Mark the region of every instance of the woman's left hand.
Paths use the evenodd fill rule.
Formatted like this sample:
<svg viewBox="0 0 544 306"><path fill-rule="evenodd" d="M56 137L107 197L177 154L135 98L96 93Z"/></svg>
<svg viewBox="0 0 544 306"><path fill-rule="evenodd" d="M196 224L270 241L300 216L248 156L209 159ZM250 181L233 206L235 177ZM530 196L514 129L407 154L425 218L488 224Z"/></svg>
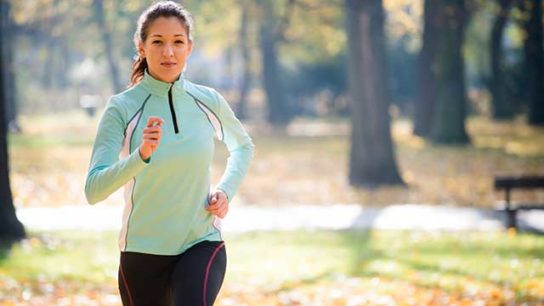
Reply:
<svg viewBox="0 0 544 306"><path fill-rule="evenodd" d="M209 205L206 208L206 210L222 219L225 217L228 212L229 205L227 196L226 195L224 191L220 190L215 190L210 196L208 202Z"/></svg>

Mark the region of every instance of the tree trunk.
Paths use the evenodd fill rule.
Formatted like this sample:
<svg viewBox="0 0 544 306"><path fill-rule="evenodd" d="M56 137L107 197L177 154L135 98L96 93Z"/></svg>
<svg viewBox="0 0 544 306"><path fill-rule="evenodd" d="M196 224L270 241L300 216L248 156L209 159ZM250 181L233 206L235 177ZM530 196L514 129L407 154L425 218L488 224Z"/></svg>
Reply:
<svg viewBox="0 0 544 306"><path fill-rule="evenodd" d="M528 85L528 104L529 108L528 121L530 125L544 125L544 56L543 43L542 16L542 0L535 0L531 1L523 1L525 11L529 13L529 19L525 24L525 31L527 34L524 47L525 51L525 60L527 69Z"/></svg>
<svg viewBox="0 0 544 306"><path fill-rule="evenodd" d="M286 99L284 85L281 78L282 74L280 65L278 59L277 42L278 44L278 33L275 32L275 18L271 5L270 0L261 1L264 15L264 19L261 24L259 37L260 41L261 56L263 75L263 85L266 95L268 106L268 122L277 127L284 127L290 120L290 116Z"/></svg>
<svg viewBox="0 0 544 306"><path fill-rule="evenodd" d="M504 57L502 43L504 29L509 17L512 0L497 0L500 7L492 28L490 46L491 58L491 70L492 72L490 88L493 108L493 119L511 119L515 114L507 93L507 85L505 81Z"/></svg>
<svg viewBox="0 0 544 306"><path fill-rule="evenodd" d="M240 119L246 119L247 98L250 87L251 65L251 51L248 44L248 26L249 4L248 0L242 0L241 7L242 5L242 11L240 23L240 28L239 35L240 45L242 60L243 69L239 92L239 99L236 110L237 116Z"/></svg>
<svg viewBox="0 0 544 306"><path fill-rule="evenodd" d="M5 81L3 77L10 77L5 75L4 58L4 48L0 48L0 137L0 244L4 245L12 243L25 237L25 231L22 223L18 220L15 212L15 208L13 204L12 195L10 187L9 172L7 140L6 103ZM1 0L0 7L2 19L0 21L0 42L5 46L4 33L5 35L4 11L7 7L7 0Z"/></svg>
<svg viewBox="0 0 544 306"><path fill-rule="evenodd" d="M397 169L390 130L390 120L388 112L389 102L389 93L386 70L384 23L384 14L381 0L345 0L346 23L348 46L348 57L349 91L351 102L352 129L351 136L350 169L349 177L351 185L358 186L375 187L380 185L403 184Z"/></svg>
<svg viewBox="0 0 544 306"><path fill-rule="evenodd" d="M103 0L93 0L92 4L97 24L102 36L102 41L104 45L105 51L109 65L112 81L113 89L115 92L119 92L123 90L119 77L119 70L117 66L117 62L114 57L114 50L111 38L111 35L106 25L105 18L105 13L104 9Z"/></svg>
<svg viewBox="0 0 544 306"><path fill-rule="evenodd" d="M436 98L436 68L435 63L437 52L437 42L439 33L437 21L438 7L436 0L425 0L424 5L424 19L423 42L419 56L418 87L418 99L415 104L414 123L414 134L423 137L428 137L431 128L432 116L434 111Z"/></svg>
<svg viewBox="0 0 544 306"><path fill-rule="evenodd" d="M14 55L13 49L16 44L14 32L14 24L11 15L11 6L9 1L2 1L1 5L3 6L1 20L3 24L2 27L5 31L3 35L2 42L0 47L3 48L3 67L5 76L4 81L4 90L6 119L8 126L8 132L22 132L17 120L17 105L16 82L13 65Z"/></svg>
<svg viewBox="0 0 544 306"><path fill-rule="evenodd" d="M440 6L439 11L439 19L441 32L438 43L437 66L437 103L433 117L431 132L431 140L436 143L451 144L465 144L470 142L465 129L465 123L467 108L467 104L464 69L464 59L462 51L465 23L467 18L464 4L464 0L437 0Z"/></svg>

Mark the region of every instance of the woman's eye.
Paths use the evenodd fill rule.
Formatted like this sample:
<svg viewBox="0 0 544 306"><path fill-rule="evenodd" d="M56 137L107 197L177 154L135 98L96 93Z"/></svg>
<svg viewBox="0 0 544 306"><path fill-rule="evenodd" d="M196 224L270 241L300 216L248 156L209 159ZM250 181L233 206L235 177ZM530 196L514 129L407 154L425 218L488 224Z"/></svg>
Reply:
<svg viewBox="0 0 544 306"><path fill-rule="evenodd" d="M154 44L159 44L163 43L159 40L156 40L151 42Z"/></svg>
<svg viewBox="0 0 544 306"><path fill-rule="evenodd" d="M184 44L184 41L180 40L175 41L176 44Z"/></svg>

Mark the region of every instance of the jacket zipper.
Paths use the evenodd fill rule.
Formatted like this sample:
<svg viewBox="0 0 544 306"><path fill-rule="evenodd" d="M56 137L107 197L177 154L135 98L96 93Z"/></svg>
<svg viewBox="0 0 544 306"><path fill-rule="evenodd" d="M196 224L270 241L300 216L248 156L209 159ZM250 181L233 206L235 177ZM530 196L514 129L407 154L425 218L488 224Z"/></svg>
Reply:
<svg viewBox="0 0 544 306"><path fill-rule="evenodd" d="M179 134L179 130L177 122L176 115L173 102L172 94L172 90L173 84L172 84L169 89L168 94L169 103L171 115L172 115L172 119L173 121L175 134Z"/></svg>

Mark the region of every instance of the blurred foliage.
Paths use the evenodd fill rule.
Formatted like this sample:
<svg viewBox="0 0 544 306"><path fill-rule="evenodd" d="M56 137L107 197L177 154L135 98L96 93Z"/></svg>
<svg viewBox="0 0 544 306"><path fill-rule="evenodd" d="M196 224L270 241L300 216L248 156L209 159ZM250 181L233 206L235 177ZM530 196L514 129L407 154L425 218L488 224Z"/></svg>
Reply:
<svg viewBox="0 0 544 306"><path fill-rule="evenodd" d="M77 106L78 95L88 93L97 93L107 97L112 93L104 50L89 0L76 1L56 0L34 0L30 1L13 1L13 18L17 26L17 55L18 92L22 97L23 111L43 111ZM339 0L297 0L292 7L284 38L280 43L280 61L286 72L288 78L297 79L299 84L291 86L290 94L300 101L299 110L307 107L308 102L319 104L323 91L332 91L332 97L343 95L345 88L345 39L343 13L343 2ZM241 0L214 0L206 1L186 0L185 4L195 17L195 40L196 46L187 75L198 81L221 87L225 90L234 90L241 73L241 60L239 42ZM390 76L393 102L401 104L414 101L416 62L421 40L422 0L387 0L383 2L387 13L387 27ZM106 22L114 40L114 55L119 64L123 83L128 82L131 60L135 53L132 38L137 18L148 2L141 0L105 0ZM481 86L489 72L486 47L490 21L496 8L492 2L473 0L479 4L473 6L472 22L467 33L466 54L470 84ZM250 64L254 77L253 86L260 87L260 68L258 41L258 26L263 19L255 1L251 0L248 7L250 19L248 25L249 45L254 55ZM510 51L512 61L518 62L521 33L515 23L510 23L505 42ZM283 16L287 7L287 0L273 2L278 16ZM520 12L516 10L513 14L519 19ZM331 106L335 101L324 101Z"/></svg>
<svg viewBox="0 0 544 306"><path fill-rule="evenodd" d="M79 94L96 93L106 97L113 93L107 77L108 71L104 50L89 0L68 1L62 0L37 0L33 1L13 1L13 17L17 27L17 67L26 67L17 70L19 93L22 97L24 111L41 111L76 107ZM195 39L196 47L187 73L192 79L228 90L237 90L231 79L237 80L241 72L239 41L238 37L242 0L210 1L182 1L195 17ZM336 57L345 48L342 23L342 8L340 0L321 0L317 1L296 1L290 23L285 32L285 41L281 46L281 61L288 69L297 69L300 64L316 63ZM119 64L123 83L127 83L134 50L132 38L138 16L149 3L141 0L104 0L106 23L111 32L114 45L114 55ZM255 1L249 1L250 19L248 29L251 52L258 55L258 27L262 19ZM259 85L258 76L261 70L257 55L253 57L252 70L257 79L254 85ZM274 1L274 7L280 17L285 7L285 1ZM60 76L66 76L66 80L59 82Z"/></svg>
<svg viewBox="0 0 544 306"><path fill-rule="evenodd" d="M16 61L18 88L23 112L39 112L77 107L79 96L83 94L99 94L106 97L113 93L103 46L89 0L45 0L19 1L11 0L13 7L13 18L16 24L17 46ZM343 4L342 0L295 0L279 46L279 59L289 85L289 99L296 101L298 113L308 115L341 115L346 113L343 98L345 91L345 42ZM243 67L239 38L242 0L183 1L195 18L195 49L186 74L195 81L218 87L229 97L237 90ZM389 73L392 101L404 110L415 100L415 79L417 58L421 42L422 0L385 0L389 63ZM113 39L114 56L118 62L123 85L127 83L132 59L135 53L132 38L137 18L150 2L141 0L104 0L106 14L105 19ZM489 75L487 48L490 24L497 7L491 1L471 0L471 23L468 30L465 49L470 86L482 87ZM512 70L512 97L523 91L522 77L516 65L521 60L520 53L522 33L516 21L524 18L520 10L514 10L513 17L506 30L505 46ZM249 19L248 24L248 43L251 53L252 88L261 89L261 66L258 41L259 27L263 19L257 0L248 0ZM277 18L284 16L288 0L273 1L273 9ZM250 95L250 102L258 111L263 94ZM324 104L327 111L320 111Z"/></svg>
<svg viewBox="0 0 544 306"><path fill-rule="evenodd" d="M421 22L423 15L423 1L403 0L383 0L384 8L387 14L386 35L390 41L395 41L399 39L403 39L405 48L412 53L418 52L421 46L422 22Z"/></svg>
<svg viewBox="0 0 544 306"><path fill-rule="evenodd" d="M294 13L293 11L292 20L287 29L285 35L286 42L283 45L281 52L283 62L287 68L296 67L303 63L307 65L311 63L318 64L329 59L333 59L343 52L346 44L345 39L346 39L343 27L343 13L342 0L320 0L314 1L302 0L295 2Z"/></svg>

